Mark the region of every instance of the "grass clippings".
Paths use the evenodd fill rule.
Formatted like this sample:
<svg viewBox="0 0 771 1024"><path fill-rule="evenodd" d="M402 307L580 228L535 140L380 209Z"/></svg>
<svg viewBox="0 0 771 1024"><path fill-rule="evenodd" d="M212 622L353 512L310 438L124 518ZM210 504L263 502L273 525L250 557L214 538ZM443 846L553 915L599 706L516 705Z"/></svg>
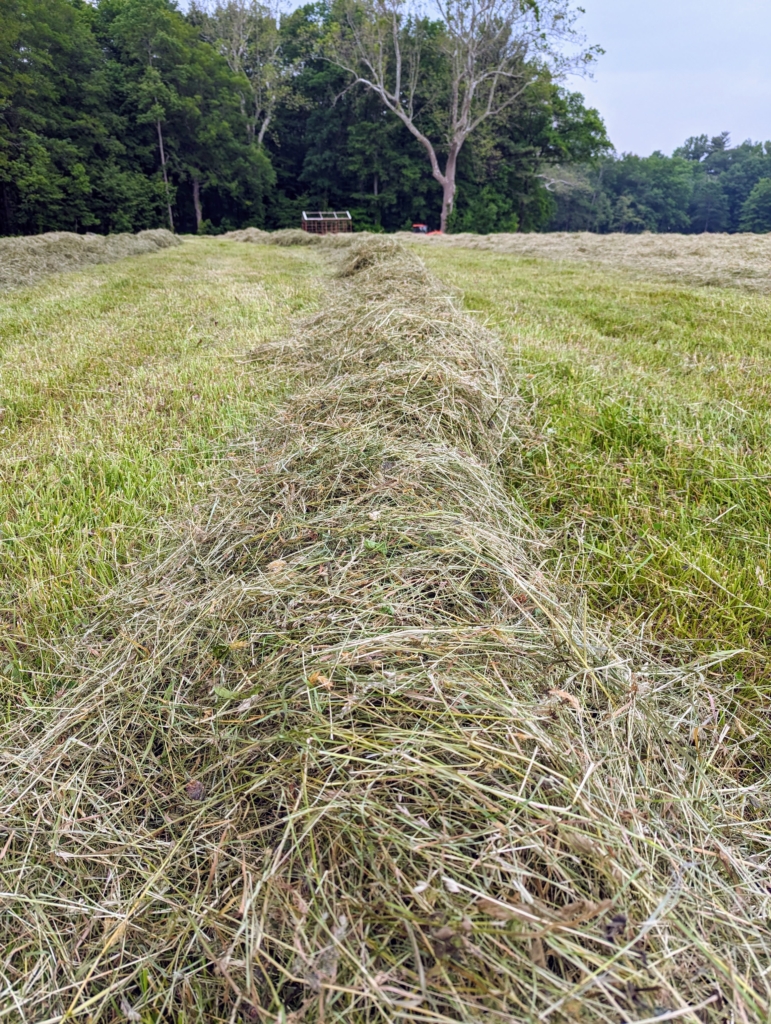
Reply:
<svg viewBox="0 0 771 1024"><path fill-rule="evenodd" d="M404 235L404 237L434 247L467 248L526 257L604 265L625 270L642 278L663 278L693 285L733 286L761 292L771 292L771 235L706 233L698 235L617 233L604 235L586 232L551 232L479 235L465 233L441 236Z"/></svg>
<svg viewBox="0 0 771 1024"><path fill-rule="evenodd" d="M746 780L750 743L701 667L662 664L586 618L578 594L560 592L539 567L541 537L506 491L502 472L530 427L507 378L497 340L456 309L418 259L391 243L368 241L351 253L329 307L301 325L292 341L254 352L256 371L295 374L297 390L238 450L232 476L188 533L161 542L160 556L123 581L100 621L61 655L57 698L47 706L12 709L0 762L5 1017L19 1020L331 1021L760 1021L771 1009L771 961L768 931L769 785Z"/></svg>
<svg viewBox="0 0 771 1024"><path fill-rule="evenodd" d="M348 247L372 236L369 232L332 232L324 234L306 231L300 228L291 228L268 231L251 227L224 233L220 237L225 240L263 245Z"/></svg>
<svg viewBox="0 0 771 1024"><path fill-rule="evenodd" d="M90 233L52 232L34 236L0 238L0 289L25 286L50 275L66 272L92 264L111 263L126 257L149 253L181 244L181 240L167 229L154 229L132 234L126 233L104 236Z"/></svg>

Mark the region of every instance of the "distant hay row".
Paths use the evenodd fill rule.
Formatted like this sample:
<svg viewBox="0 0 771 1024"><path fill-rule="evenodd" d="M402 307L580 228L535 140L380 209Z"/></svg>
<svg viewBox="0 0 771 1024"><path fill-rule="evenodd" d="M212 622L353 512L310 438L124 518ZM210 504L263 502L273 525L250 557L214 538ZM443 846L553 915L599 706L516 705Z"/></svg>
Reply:
<svg viewBox="0 0 771 1024"><path fill-rule="evenodd" d="M565 233L530 233L481 235L461 234L427 238L413 237L423 244L468 248L512 255L605 265L618 268L646 278L659 277L679 281L685 284L741 287L752 291L771 292L771 235L706 233L698 235L663 234L597 234L585 232Z"/></svg>
<svg viewBox="0 0 771 1024"><path fill-rule="evenodd" d="M292 228L269 231L251 227L225 233L219 237L226 240L256 244L288 246L304 245L311 246L325 246L346 247L361 241L363 237L372 237L366 232L356 235L349 233L342 233L318 234L305 231L299 228Z"/></svg>
<svg viewBox="0 0 771 1024"><path fill-rule="evenodd" d="M703 668L662 663L585 618L579 594L561 592L538 567L543 540L506 488L506 475L530 426L505 372L497 340L456 308L414 253L391 241L369 239L345 252L328 307L298 327L294 337L253 353L255 372L290 374L294 393L232 453L232 471L197 524L161 541L160 555L125 580L102 619L62 653L49 704L13 707L0 751L0 941L4 950L1 1005L12 1020L347 1022L487 1022L762 1021L771 1013L768 864L771 781L756 776L746 731L732 717L726 692Z"/></svg>
<svg viewBox="0 0 771 1024"><path fill-rule="evenodd" d="M77 269L87 265L114 262L125 257L147 253L181 244L180 239L164 228L130 234L125 233L105 236L93 234L77 234L69 232L51 232L35 236L0 238L0 289L29 285L46 276Z"/></svg>
<svg viewBox="0 0 771 1024"><path fill-rule="evenodd" d="M771 293L771 235L741 234L613 234L603 235L585 232L559 233L530 233L479 235L465 233L426 237L402 232L397 234L398 240L422 245L470 249L515 256L592 264L616 268L646 279L659 278L697 286L739 287L751 291ZM354 235L314 235L298 229L285 229L272 232L250 228L225 234L221 238L256 244L349 246L357 239L378 237L365 232Z"/></svg>

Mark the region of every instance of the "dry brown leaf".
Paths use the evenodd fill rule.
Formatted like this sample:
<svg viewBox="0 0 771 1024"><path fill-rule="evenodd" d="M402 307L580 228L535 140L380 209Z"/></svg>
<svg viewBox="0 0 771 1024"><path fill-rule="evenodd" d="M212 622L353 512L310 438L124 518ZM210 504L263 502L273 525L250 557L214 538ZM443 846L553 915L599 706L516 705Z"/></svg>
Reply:
<svg viewBox="0 0 771 1024"><path fill-rule="evenodd" d="M588 900L579 900L564 906L557 911L561 924L571 927L592 919L607 911L613 904L613 900L607 899L596 903Z"/></svg>
<svg viewBox="0 0 771 1024"><path fill-rule="evenodd" d="M308 678L308 684L319 686L330 691L333 687L333 683L330 679L319 671L314 671Z"/></svg>
<svg viewBox="0 0 771 1024"><path fill-rule="evenodd" d="M283 571L287 566L287 562L282 559L277 559L270 562L267 566L267 570L272 573L277 573Z"/></svg>
<svg viewBox="0 0 771 1024"><path fill-rule="evenodd" d="M580 833L570 832L561 832L561 837L568 847L576 853L584 855L604 857L605 855L603 850L599 843L587 836Z"/></svg>
<svg viewBox="0 0 771 1024"><path fill-rule="evenodd" d="M549 690L549 694L557 698L564 703L568 703L578 711L582 710L581 705L577 698L572 694L562 689L555 688Z"/></svg>
<svg viewBox="0 0 771 1024"><path fill-rule="evenodd" d="M185 785L185 792L188 798L192 800L200 801L204 799L206 794L205 788L201 782L196 780L192 780Z"/></svg>
<svg viewBox="0 0 771 1024"><path fill-rule="evenodd" d="M531 958L534 964L539 967L544 968L546 967L546 958L543 944L541 939L537 937L530 939L530 946Z"/></svg>
<svg viewBox="0 0 771 1024"><path fill-rule="evenodd" d="M476 905L477 909L488 916L500 921L521 920L532 922L539 920L538 913L523 906L519 907L515 905L503 903L483 897L477 900Z"/></svg>

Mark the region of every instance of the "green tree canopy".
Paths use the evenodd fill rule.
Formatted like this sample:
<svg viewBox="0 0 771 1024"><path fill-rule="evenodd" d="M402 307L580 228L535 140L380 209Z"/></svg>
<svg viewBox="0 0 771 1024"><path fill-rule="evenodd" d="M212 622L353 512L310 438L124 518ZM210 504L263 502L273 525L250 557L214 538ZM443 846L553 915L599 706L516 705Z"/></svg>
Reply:
<svg viewBox="0 0 771 1024"><path fill-rule="evenodd" d="M754 186L742 208L741 219L741 230L764 233L771 231L771 177L760 178Z"/></svg>

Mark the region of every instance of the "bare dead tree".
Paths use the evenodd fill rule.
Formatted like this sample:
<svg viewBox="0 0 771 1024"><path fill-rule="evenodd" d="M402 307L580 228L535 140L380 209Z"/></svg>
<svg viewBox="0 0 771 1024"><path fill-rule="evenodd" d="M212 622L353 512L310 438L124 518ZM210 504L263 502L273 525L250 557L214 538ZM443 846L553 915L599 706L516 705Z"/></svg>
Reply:
<svg viewBox="0 0 771 1024"><path fill-rule="evenodd" d="M427 20L415 0L342 0L342 16L328 39L326 57L351 75L351 84L363 86L377 95L387 109L397 116L427 152L433 176L442 187L441 229L444 233L454 204L458 156L467 138L482 125L515 104L546 69L554 79L586 68L601 51L596 47L587 48L575 25L581 10L567 0L433 0L440 17L441 31L431 35L431 46L438 46L445 72L441 77L425 62Z"/></svg>

